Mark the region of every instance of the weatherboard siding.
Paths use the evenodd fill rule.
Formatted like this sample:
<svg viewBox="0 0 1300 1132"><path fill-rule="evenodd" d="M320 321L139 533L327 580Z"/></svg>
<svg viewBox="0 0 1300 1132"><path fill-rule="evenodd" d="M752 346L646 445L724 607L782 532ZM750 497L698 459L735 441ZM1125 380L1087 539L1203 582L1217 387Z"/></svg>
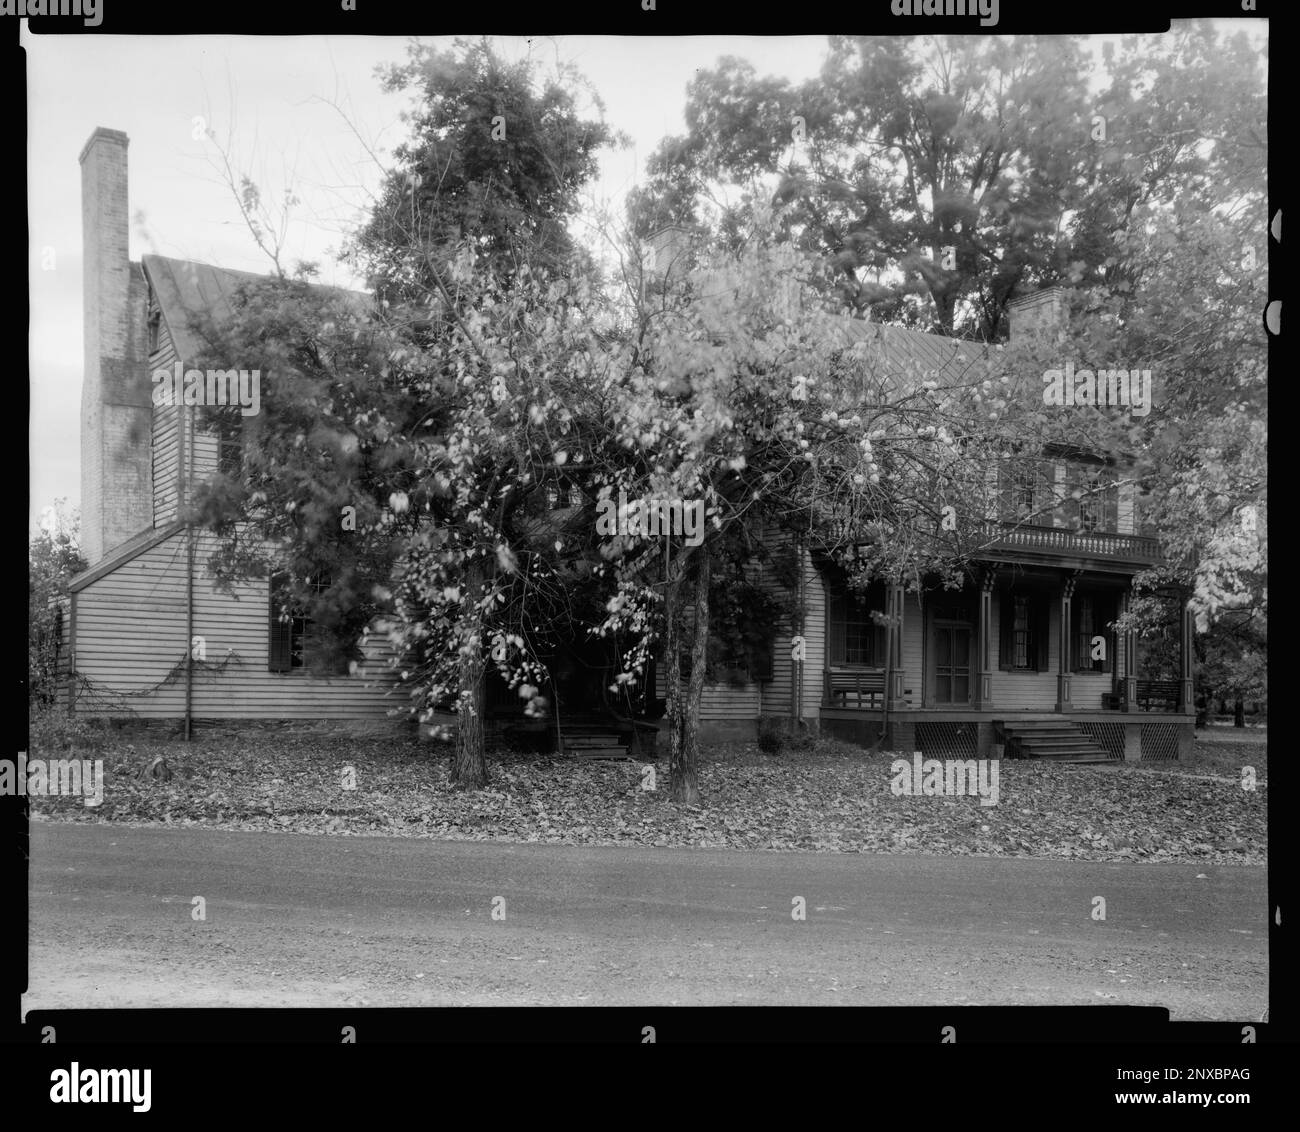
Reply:
<svg viewBox="0 0 1300 1132"><path fill-rule="evenodd" d="M405 706L405 693L395 689L398 674L385 662L392 651L385 640L368 641L360 671L352 676L318 677L302 671L275 673L268 671L268 584L264 579L239 585L231 595L219 592L204 572L204 559L217 546L212 536L196 535L193 635L204 639L208 666L233 658L219 673L197 665L193 674L191 715L201 718L242 719L309 719L384 718L391 708ZM185 677L148 694L132 696L159 683L187 654L186 581L186 537L183 530L84 587L76 596L76 669L103 692L104 700L94 703L79 695L80 710L110 710L101 704L115 700L144 718L176 718L185 714Z"/></svg>

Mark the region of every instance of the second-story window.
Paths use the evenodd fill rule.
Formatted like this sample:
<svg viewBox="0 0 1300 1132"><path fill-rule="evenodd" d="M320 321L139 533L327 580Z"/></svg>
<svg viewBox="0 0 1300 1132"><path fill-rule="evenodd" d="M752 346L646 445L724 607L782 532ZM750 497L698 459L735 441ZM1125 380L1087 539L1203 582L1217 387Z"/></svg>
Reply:
<svg viewBox="0 0 1300 1132"><path fill-rule="evenodd" d="M242 426L239 416L228 416L223 413L212 413L203 424L204 429L216 439L216 469L221 475L236 478L240 475L243 465L243 441Z"/></svg>
<svg viewBox="0 0 1300 1132"><path fill-rule="evenodd" d="M1081 532L1115 533L1118 527L1118 491L1113 473L1105 469L1074 468L1071 474L1071 500L1077 492L1077 527Z"/></svg>
<svg viewBox="0 0 1300 1132"><path fill-rule="evenodd" d="M1001 518L1005 521L1038 525L1051 524L1042 512L1051 504L1051 464L1030 458L1014 458L1006 461L999 467L999 485L1001 500Z"/></svg>

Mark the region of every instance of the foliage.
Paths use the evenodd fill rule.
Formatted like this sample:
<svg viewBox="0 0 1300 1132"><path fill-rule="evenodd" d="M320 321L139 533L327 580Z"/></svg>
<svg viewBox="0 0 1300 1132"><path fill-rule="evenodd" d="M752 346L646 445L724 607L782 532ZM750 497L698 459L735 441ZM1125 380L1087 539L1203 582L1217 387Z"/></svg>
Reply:
<svg viewBox="0 0 1300 1132"><path fill-rule="evenodd" d="M389 67L383 73L385 90L412 92L416 105L407 117L412 137L395 151L398 167L389 173L370 220L357 238L353 253L367 269L380 296L409 302L417 291L435 291L430 275L441 272L468 246L481 267L504 283L524 268L541 275L565 271L576 251L564 225L575 212L579 190L596 172L598 151L614 139L599 115L583 118L578 106L582 80L573 72L564 72L539 87L530 61L506 62L485 41L458 40L449 51L412 42L406 63Z"/></svg>
<svg viewBox="0 0 1300 1132"><path fill-rule="evenodd" d="M63 647L64 619L67 615L68 581L88 566L78 547L78 516L67 511L66 500L58 500L51 510L51 518L29 541L28 653L29 693L33 703L47 705L53 703L58 691L59 650Z"/></svg>

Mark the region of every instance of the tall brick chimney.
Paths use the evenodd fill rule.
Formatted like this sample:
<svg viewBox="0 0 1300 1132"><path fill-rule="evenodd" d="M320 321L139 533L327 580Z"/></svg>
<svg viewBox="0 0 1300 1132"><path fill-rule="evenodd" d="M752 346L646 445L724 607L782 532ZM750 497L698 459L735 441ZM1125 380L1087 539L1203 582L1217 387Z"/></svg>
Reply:
<svg viewBox="0 0 1300 1132"><path fill-rule="evenodd" d="M1007 311L1009 337L1013 341L1020 337L1062 327L1064 316L1064 287L1055 284L1008 302Z"/></svg>
<svg viewBox="0 0 1300 1132"><path fill-rule="evenodd" d="M147 370L146 285L139 265L128 261L127 134L101 127L95 130L80 154L82 194L84 339L85 360L81 409L82 552L92 565L122 542L152 526L151 441L151 385Z"/></svg>

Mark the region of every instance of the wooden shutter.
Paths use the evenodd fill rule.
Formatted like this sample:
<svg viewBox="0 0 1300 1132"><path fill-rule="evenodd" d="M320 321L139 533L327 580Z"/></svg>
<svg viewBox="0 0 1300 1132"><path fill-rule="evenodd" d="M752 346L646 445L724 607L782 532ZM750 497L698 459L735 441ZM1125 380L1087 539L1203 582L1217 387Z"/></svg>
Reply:
<svg viewBox="0 0 1300 1132"><path fill-rule="evenodd" d="M1079 664L1079 638L1084 628L1082 615L1085 598L1077 589L1071 603L1071 624L1069 628L1069 637L1067 657L1068 662L1067 671L1076 672L1082 671ZM1086 670L1091 671L1091 663Z"/></svg>
<svg viewBox="0 0 1300 1132"><path fill-rule="evenodd" d="M268 670L272 672L290 672L292 665L292 620L280 620L285 598L285 574L272 575L269 586L268 615Z"/></svg>
<svg viewBox="0 0 1300 1132"><path fill-rule="evenodd" d="M1031 604L1031 622L1034 627L1034 644L1036 651L1036 670L1040 672L1051 670L1051 663L1049 646L1050 638L1049 634L1050 596L1045 595Z"/></svg>
<svg viewBox="0 0 1300 1132"><path fill-rule="evenodd" d="M999 518L1006 521L1012 521L1016 520L1015 489L1013 463L1009 458L1003 458L1000 462L997 470L998 478Z"/></svg>
<svg viewBox="0 0 1300 1132"><path fill-rule="evenodd" d="M847 610L847 602L843 593L833 593L830 601L828 622L829 636L829 657L832 664L845 664L846 648L846 635L845 622Z"/></svg>
<svg viewBox="0 0 1300 1132"><path fill-rule="evenodd" d="M1100 671L1111 674L1115 669L1114 655L1118 646L1118 636L1108 625L1119 617L1119 595L1113 592L1104 592L1097 595L1094 607L1097 611L1097 622L1093 633L1105 636L1107 641L1105 658L1100 667Z"/></svg>
<svg viewBox="0 0 1300 1132"><path fill-rule="evenodd" d="M1114 473L1106 473L1107 486L1104 497L1105 505L1103 516L1103 530L1107 532L1118 532L1118 487L1116 483L1116 477Z"/></svg>
<svg viewBox="0 0 1300 1132"><path fill-rule="evenodd" d="M1000 670L1009 671L1014 669L1014 618L1015 604L1013 592L1004 589L999 595L999 623L1000 633L998 666Z"/></svg>
<svg viewBox="0 0 1300 1132"><path fill-rule="evenodd" d="M1076 465L1067 465L1066 482L1066 491L1062 509L1065 523L1065 529L1077 532L1081 524L1081 500L1075 497L1075 493L1087 489L1080 468Z"/></svg>
<svg viewBox="0 0 1300 1132"><path fill-rule="evenodd" d="M1031 523L1038 526L1052 526L1055 501L1055 463L1050 460L1040 460L1036 462L1034 514Z"/></svg>

